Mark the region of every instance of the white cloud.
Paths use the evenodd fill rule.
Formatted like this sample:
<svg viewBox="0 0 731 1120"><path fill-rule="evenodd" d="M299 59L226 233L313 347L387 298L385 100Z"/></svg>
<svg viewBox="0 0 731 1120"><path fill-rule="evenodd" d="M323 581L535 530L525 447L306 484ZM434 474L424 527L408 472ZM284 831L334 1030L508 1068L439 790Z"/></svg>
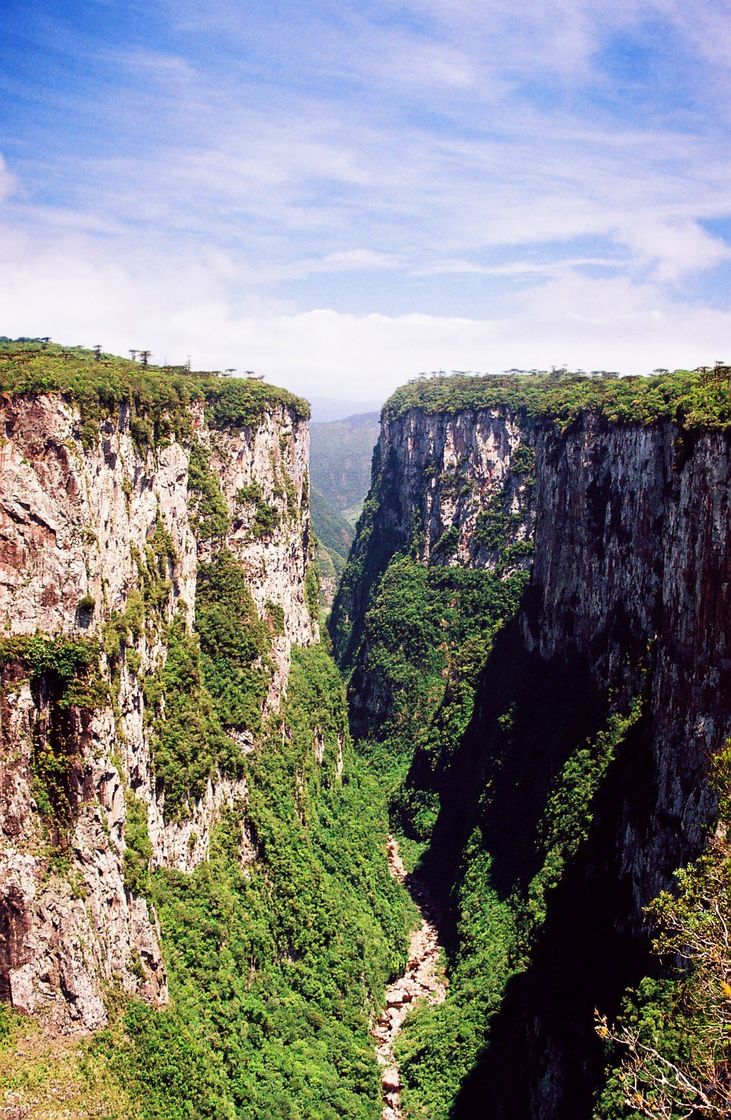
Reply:
<svg viewBox="0 0 731 1120"><path fill-rule="evenodd" d="M326 395L354 399L383 396L422 369L467 369L540 368L564 363L583 368L615 368L627 372L708 363L725 354L731 337L731 313L702 309L668 297L656 284L636 284L626 278L587 279L570 272L517 296L511 315L482 319L427 315L343 314L327 308L303 311L253 293L231 297L231 281L237 270L229 258L211 253L198 260L178 258L165 261L141 255L135 262L105 255L95 243L77 237L53 246L5 235L0 250L0 270L7 281L0 292L0 332L10 334L47 334L68 344L101 344L123 354L131 347L150 347L156 360L183 361L189 353L197 366L254 368L306 395Z"/></svg>
<svg viewBox="0 0 731 1120"><path fill-rule="evenodd" d="M448 275L521 276L549 276L558 275L578 268L593 267L616 269L625 263L624 258L602 257L577 257L542 261L515 260L503 265L482 265L466 260L453 260L439 261L414 271L414 275L433 276Z"/></svg>
<svg viewBox="0 0 731 1120"><path fill-rule="evenodd" d="M708 223L730 218L731 153L727 141L729 20L714 0L555 0L378 0L272 7L254 0L246 14L230 0L151 0L159 26L175 27L148 47L58 35L60 56L95 58L107 68L104 82L63 92L60 82L32 90L79 130L75 145L15 142L17 181L0 157L0 202L5 201L0 330L102 344L116 350L145 345L159 357L263 369L305 391L362 396L362 381L387 389L420 368L530 366L558 363L631 369L712 360L727 349L729 315L700 307L705 291L697 277L728 262L730 248ZM603 51L620 37L641 49L662 33L668 50L655 54L666 84L649 71L628 81L623 102ZM390 314L396 287L405 307L439 308L441 292L484 291L479 318ZM347 314L315 306L340 288ZM302 303L276 298L296 289Z"/></svg>
<svg viewBox="0 0 731 1120"><path fill-rule="evenodd" d="M177 84L188 84L194 81L200 81L201 77L187 59L158 51L139 48L129 51L107 51L107 58L111 65L127 66L145 81L153 80Z"/></svg>
<svg viewBox="0 0 731 1120"><path fill-rule="evenodd" d="M575 79L591 61L607 36L619 32L627 33L658 18L690 41L707 60L724 66L731 65L731 46L728 9L714 0L653 0L615 0L610 5L604 0L555 0L550 5L543 0L523 0L518 10L512 0L408 0L408 6L415 14L431 17L445 32L480 41L480 31L486 37L499 38L509 67L517 63L537 69L564 69Z"/></svg>
<svg viewBox="0 0 731 1120"><path fill-rule="evenodd" d="M651 220L633 225L620 235L620 239L628 245L637 264L653 266L656 279L660 281L674 281L685 275L712 268L731 258L731 248L719 238L712 236L694 221L686 220L661 222Z"/></svg>
<svg viewBox="0 0 731 1120"><path fill-rule="evenodd" d="M488 271L508 264L488 259L493 248L602 237L601 253L629 249L636 268L655 267L660 280L676 279L687 248L690 271L718 263L724 255L696 223L731 214L727 185L731 172L728 145L718 127L725 86L717 73L686 66L683 73L704 86L704 114L695 113L667 98L667 110L644 128L582 101L584 84L602 79L598 54L608 39L656 17L683 35L701 58L720 66L724 55L712 46L724 23L713 0L699 0L690 7L679 0L555 0L526 0L517 11L513 0L372 0L366 5L323 3L298 10L247 17L230 1L160 0L154 6L177 25L176 52L119 46L107 59L143 79L101 95L100 111L118 123L118 139L59 163L39 150L22 169L29 196L51 178L59 196L51 207L16 214L21 221L65 225L83 215L83 229L126 227L166 249L165 238L223 246L272 278L314 273L357 245L375 258L397 258L421 275L436 274L435 261L467 257ZM295 43L293 59L273 76L262 73L264 59ZM214 66L194 55L198 41L222 47ZM657 232L657 256L651 252L643 227ZM554 252L563 258L575 250L564 246ZM543 105L542 86L555 96Z"/></svg>

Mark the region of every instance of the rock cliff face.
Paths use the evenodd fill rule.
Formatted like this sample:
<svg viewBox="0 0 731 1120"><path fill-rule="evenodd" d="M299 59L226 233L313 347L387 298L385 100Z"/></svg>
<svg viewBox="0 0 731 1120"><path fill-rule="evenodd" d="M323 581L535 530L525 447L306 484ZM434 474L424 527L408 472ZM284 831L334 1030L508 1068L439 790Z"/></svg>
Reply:
<svg viewBox="0 0 731 1120"><path fill-rule="evenodd" d="M545 916L527 971L511 980L491 1031L491 1045L459 1097L458 1115L471 1116L489 1090L494 1117L590 1117L605 1055L591 1028L594 1007L616 1015L623 991L651 969L645 906L672 883L673 872L701 852L716 800L708 782L710 762L731 731L729 659L729 441L722 434L685 435L671 424L617 427L589 415L569 434L544 425L536 437L536 520L532 577L514 631L484 670L473 720L445 791L435 842L456 853L464 841L464 820L479 823L495 856L494 874L500 890L525 887L539 866L549 796L560 786L561 766L596 733L597 720L641 702L641 716L625 737L593 795L586 837L546 900ZM481 808L464 796L474 778L494 787ZM526 1077L503 1077L516 1052L525 1060ZM513 703L513 737L501 733L499 717ZM510 661L509 679L500 656Z"/></svg>
<svg viewBox="0 0 731 1120"><path fill-rule="evenodd" d="M535 557L531 583L532 602L519 619L526 651L537 653L543 662L583 657L596 688L627 695L641 692L639 673L646 672L648 734L652 753L655 804L639 835L628 830L622 841L625 869L635 887L637 906L644 905L665 883L667 872L699 848L710 808L704 780L708 759L728 733L730 648L729 439L721 433L682 434L672 425L618 427L589 416L568 436L546 427L538 437Z"/></svg>
<svg viewBox="0 0 731 1120"><path fill-rule="evenodd" d="M275 400L250 423L213 423L199 401L188 405L186 437L144 443L127 404L102 418L91 436L70 396L18 394L0 400L0 618L3 634L0 799L0 997L23 1010L46 1014L61 1027L95 1028L105 1021L104 994L115 986L159 1004L168 997L156 917L125 882L131 812L141 810L149 838L151 863L188 871L206 857L211 829L226 808L247 796L243 779L213 771L197 796L172 815L165 810L165 789L155 771L150 684L164 669L173 624L189 634L196 609L198 570L224 549L241 571L269 637L263 709L275 708L286 686L292 644L307 645L318 637L306 590L310 550L307 422L288 403ZM67 662L84 654L84 698L69 689ZM255 749L255 734L242 727L230 731L241 753Z"/></svg>
<svg viewBox="0 0 731 1120"><path fill-rule="evenodd" d="M489 409L466 412L428 414L413 408L397 418L384 411L380 437L374 453L372 484L346 573L334 605L331 629L342 664L352 665L361 640L363 621L371 590L393 555L410 547L421 562L495 570L507 558L512 570L528 566L533 532L533 428L505 409Z"/></svg>
<svg viewBox="0 0 731 1120"><path fill-rule="evenodd" d="M418 559L478 567L495 567L497 549L480 535L478 519L500 499L500 511L512 517L509 539L500 543L502 547L531 536L532 524L525 483L526 450L531 446L533 431L508 411L486 410L469 413L423 415L414 409L396 421L386 417L378 451L381 463L399 464L391 508L383 513L403 540L408 540L416 519L418 527Z"/></svg>
<svg viewBox="0 0 731 1120"><path fill-rule="evenodd" d="M373 687L366 615L379 580L395 553L408 550L424 564L492 569L506 580L519 566L531 569L519 612L498 634L479 678L471 723L438 774L440 808L426 861L454 918L453 939L459 944L459 914L454 905L474 853L475 835L490 861L489 885L496 898L531 914L529 960L506 986L483 1052L457 1098L455 1116L542 1120L589 1117L604 1058L592 1028L593 1007L615 1015L622 991L649 970L649 937L643 907L672 881L672 872L700 852L715 803L708 782L709 760L730 733L729 440L721 431L687 430L662 417L653 423L613 422L599 411L584 410L569 425L529 408L413 408L386 409L374 466L372 488L333 616L333 639L342 663L353 668L351 683L355 731L371 735L388 714L389 690ZM593 751L619 716L627 722L609 762L596 763L579 840L561 837L555 806L573 796L565 775ZM418 785L418 759L410 778Z"/></svg>

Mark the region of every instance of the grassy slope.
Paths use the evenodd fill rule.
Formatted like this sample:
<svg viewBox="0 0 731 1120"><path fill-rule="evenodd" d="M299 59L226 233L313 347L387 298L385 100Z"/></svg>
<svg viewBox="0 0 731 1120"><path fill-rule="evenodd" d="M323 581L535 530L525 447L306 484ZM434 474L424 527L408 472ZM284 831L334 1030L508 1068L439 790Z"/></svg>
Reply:
<svg viewBox="0 0 731 1120"><path fill-rule="evenodd" d="M132 1120L136 1112L127 1091L106 1059L90 1055L89 1040L72 1037L55 1037L45 1032L41 1024L0 1007L0 1115L28 1120L68 1120L72 1118L85 1118L97 1120Z"/></svg>

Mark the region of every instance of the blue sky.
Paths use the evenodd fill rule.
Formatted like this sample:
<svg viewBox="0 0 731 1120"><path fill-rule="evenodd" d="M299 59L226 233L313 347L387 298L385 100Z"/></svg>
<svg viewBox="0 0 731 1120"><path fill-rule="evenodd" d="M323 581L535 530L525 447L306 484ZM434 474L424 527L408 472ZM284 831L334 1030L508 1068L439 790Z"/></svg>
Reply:
<svg viewBox="0 0 731 1120"><path fill-rule="evenodd" d="M731 9L719 0L504 0L307 3L154 0L21 3L5 0L0 64L0 334L49 334L64 342L150 348L157 359L256 369L304 393L376 399L421 369L571 366L639 371L731 358Z"/></svg>

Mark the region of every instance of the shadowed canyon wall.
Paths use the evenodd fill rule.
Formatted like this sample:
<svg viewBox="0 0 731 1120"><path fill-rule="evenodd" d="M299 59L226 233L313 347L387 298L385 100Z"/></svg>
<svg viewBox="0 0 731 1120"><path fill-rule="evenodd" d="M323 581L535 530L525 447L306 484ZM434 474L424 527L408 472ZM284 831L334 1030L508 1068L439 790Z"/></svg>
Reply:
<svg viewBox="0 0 731 1120"><path fill-rule="evenodd" d="M503 922L505 948L490 997L485 999L481 1041L475 1044L448 1113L457 1117L590 1118L606 1056L593 1028L594 1007L615 1016L623 991L652 969L646 906L704 846L716 798L708 780L710 761L729 735L729 440L725 432L665 416L618 419L602 401L569 409L533 400L482 407L448 402L448 383L432 390L403 389L384 410L371 490L332 617L333 640L342 664L350 670L351 723L355 734L413 754L394 812L408 836L415 818L402 808L436 798L431 828L410 833L428 841L422 861L445 907L445 935L451 944L452 1000L457 1018L469 1016L459 980L471 952L474 971L480 968L474 924ZM523 572L517 609L493 618L467 719L446 749L444 731L459 681L454 668L465 650L449 647L449 595L439 603L446 654L434 702L398 723L407 675L393 668L398 645L384 623L390 585L413 563L426 567L447 588L450 569L491 572L505 585ZM417 1028L412 1051L403 1048L403 1068L414 1108L438 1099L425 1048L443 1045L442 1062L459 1049L446 1007ZM426 740L420 726L430 721L441 733ZM414 665L423 654L409 649Z"/></svg>

